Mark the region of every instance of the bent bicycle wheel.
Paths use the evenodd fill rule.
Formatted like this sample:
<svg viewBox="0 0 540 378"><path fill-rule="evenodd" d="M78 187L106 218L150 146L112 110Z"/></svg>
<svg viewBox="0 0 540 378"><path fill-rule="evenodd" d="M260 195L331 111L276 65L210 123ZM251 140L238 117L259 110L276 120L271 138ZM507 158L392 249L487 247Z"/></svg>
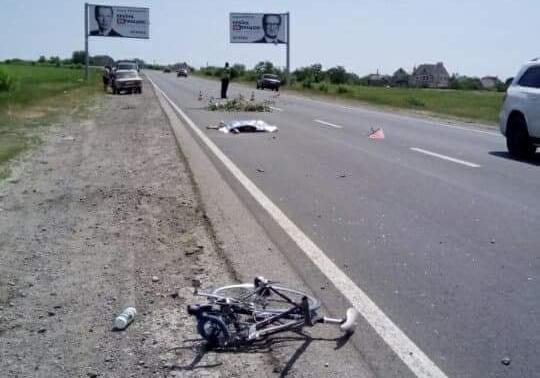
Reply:
<svg viewBox="0 0 540 378"><path fill-rule="evenodd" d="M277 314L282 313L292 308L292 303L296 304L300 304L303 297L307 297L310 311L317 311L320 307L320 301L309 295L300 291L275 285L269 286L276 291L269 290L265 290L263 295L257 294L254 284L248 283L243 284L229 285L215 289L211 294L226 298L231 298L239 302L250 303L254 305L256 312L270 314Z"/></svg>

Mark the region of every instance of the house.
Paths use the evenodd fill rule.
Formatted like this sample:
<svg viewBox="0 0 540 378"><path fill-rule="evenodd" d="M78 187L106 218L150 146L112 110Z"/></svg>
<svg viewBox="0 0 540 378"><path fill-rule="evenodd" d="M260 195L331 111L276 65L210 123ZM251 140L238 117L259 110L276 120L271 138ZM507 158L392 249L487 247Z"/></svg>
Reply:
<svg viewBox="0 0 540 378"><path fill-rule="evenodd" d="M498 78L496 77L490 76L486 76L480 79L483 88L486 89L491 89L495 88L498 82Z"/></svg>
<svg viewBox="0 0 540 378"><path fill-rule="evenodd" d="M406 87L409 85L410 75L402 68L400 68L396 71L395 71L391 79L391 82L392 86L402 87Z"/></svg>
<svg viewBox="0 0 540 378"><path fill-rule="evenodd" d="M378 73L368 75L367 82L368 86L384 86L389 85L390 81L388 77L385 75L380 75L378 71L376 72Z"/></svg>
<svg viewBox="0 0 540 378"><path fill-rule="evenodd" d="M448 72L444 66L442 62L439 62L435 64L423 64L414 69L410 79L409 84L414 87L441 88L448 88L449 82L449 76Z"/></svg>

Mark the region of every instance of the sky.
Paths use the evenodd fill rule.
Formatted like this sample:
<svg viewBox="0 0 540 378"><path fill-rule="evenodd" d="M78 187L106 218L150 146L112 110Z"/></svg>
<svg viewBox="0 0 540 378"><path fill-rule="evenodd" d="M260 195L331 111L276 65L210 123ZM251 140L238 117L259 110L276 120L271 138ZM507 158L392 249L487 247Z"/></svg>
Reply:
<svg viewBox="0 0 540 378"><path fill-rule="evenodd" d="M286 49L285 45L229 44L229 12L290 13L291 69L321 62L324 69L339 65L362 76L377 71L389 75L401 66L410 72L416 64L443 62L449 72L473 76L495 75L503 79L515 75L524 62L540 55L540 0L325 0L271 0L214 0L98 0L97 4L150 7L150 40L90 37L89 55L109 55L116 59L138 57L150 63L167 64L184 61L193 66L222 65L227 61L252 67L259 61L268 60L283 68L286 63ZM40 55L70 57L73 50L84 50L84 0L0 0L0 60L12 58L37 59Z"/></svg>

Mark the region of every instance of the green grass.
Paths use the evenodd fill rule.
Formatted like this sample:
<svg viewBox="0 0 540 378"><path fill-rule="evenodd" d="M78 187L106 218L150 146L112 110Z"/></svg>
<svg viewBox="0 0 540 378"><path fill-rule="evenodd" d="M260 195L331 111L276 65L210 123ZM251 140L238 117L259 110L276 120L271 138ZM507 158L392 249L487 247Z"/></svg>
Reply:
<svg viewBox="0 0 540 378"><path fill-rule="evenodd" d="M33 145L39 143L39 138L36 134L36 128L49 125L60 115L70 112L96 94L101 90L99 71L90 70L90 79L87 83L81 79L82 71L68 68L9 64L0 64L0 69L9 75L14 84L9 92L5 91L0 92L0 179L4 178L10 173L5 163Z"/></svg>
<svg viewBox="0 0 540 378"><path fill-rule="evenodd" d="M490 123L496 123L498 115L502 103L503 93L484 91L445 90L431 89L373 87L350 85L339 85L326 84L322 93L320 90L321 84L316 84L311 88L304 88L301 83L296 83L290 89L301 92L307 92L313 94L333 95L337 98L343 98L355 100L370 104L424 112L435 115L454 117L471 121Z"/></svg>

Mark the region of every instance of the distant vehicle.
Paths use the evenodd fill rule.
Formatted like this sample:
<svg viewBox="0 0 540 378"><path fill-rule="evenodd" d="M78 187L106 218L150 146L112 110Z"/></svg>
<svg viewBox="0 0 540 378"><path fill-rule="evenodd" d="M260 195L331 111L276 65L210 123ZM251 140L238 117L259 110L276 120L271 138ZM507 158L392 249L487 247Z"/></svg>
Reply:
<svg viewBox="0 0 540 378"><path fill-rule="evenodd" d="M278 91L281 84L280 78L276 75L272 74L263 74L257 79L256 84L256 88L259 89L263 89L267 88Z"/></svg>
<svg viewBox="0 0 540 378"><path fill-rule="evenodd" d="M171 72L171 68L169 67L165 67L163 70L164 73L169 73Z"/></svg>
<svg viewBox="0 0 540 378"><path fill-rule="evenodd" d="M137 63L133 62L124 61L120 61L116 63L114 67L114 70L136 70L138 73L139 71L139 67Z"/></svg>
<svg viewBox="0 0 540 378"><path fill-rule="evenodd" d="M513 156L517 158L525 158L530 157L535 153L537 146L540 146L540 60L536 59L524 65L509 86L505 95L501 111L499 115L501 133L506 137L508 151Z"/></svg>
<svg viewBox="0 0 540 378"><path fill-rule="evenodd" d="M177 72L177 77L188 77L188 73L187 69L179 69Z"/></svg>
<svg viewBox="0 0 540 378"><path fill-rule="evenodd" d="M142 93L142 79L136 70L116 70L113 76L112 83L111 83L113 94L120 94L121 91L126 91L130 93Z"/></svg>

